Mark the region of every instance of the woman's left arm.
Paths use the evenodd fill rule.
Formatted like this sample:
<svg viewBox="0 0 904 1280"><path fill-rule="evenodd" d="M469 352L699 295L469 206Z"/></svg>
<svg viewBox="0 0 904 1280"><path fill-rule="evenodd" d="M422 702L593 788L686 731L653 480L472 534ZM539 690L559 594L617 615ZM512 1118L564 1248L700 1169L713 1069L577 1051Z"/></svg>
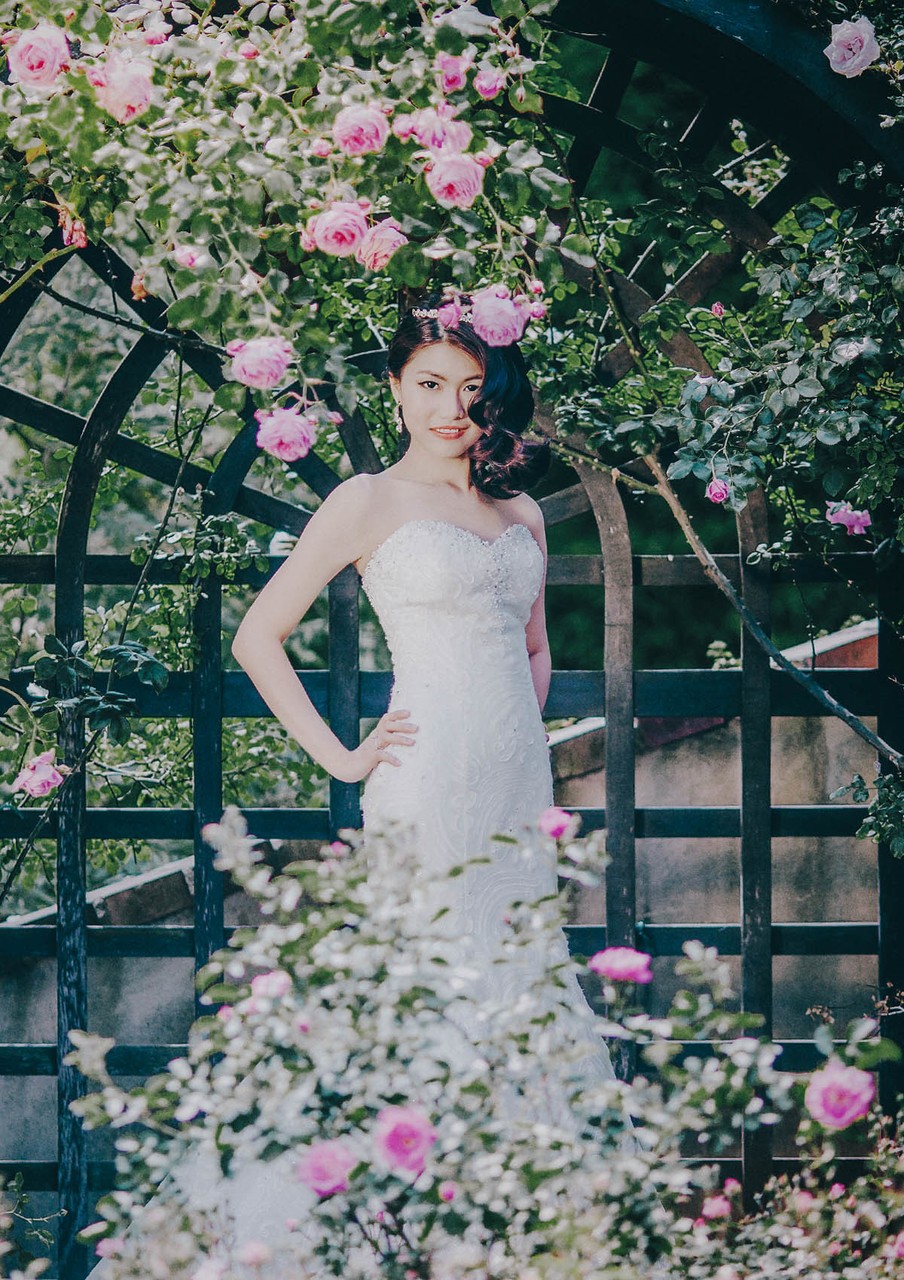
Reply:
<svg viewBox="0 0 904 1280"><path fill-rule="evenodd" d="M543 554L543 576L540 590L532 608L526 628L526 640L533 682L540 710L544 709L548 694L551 676L551 657L546 626L545 603L545 588L547 553L544 522L540 508L531 499L531 509L525 513L524 521L535 538Z"/></svg>

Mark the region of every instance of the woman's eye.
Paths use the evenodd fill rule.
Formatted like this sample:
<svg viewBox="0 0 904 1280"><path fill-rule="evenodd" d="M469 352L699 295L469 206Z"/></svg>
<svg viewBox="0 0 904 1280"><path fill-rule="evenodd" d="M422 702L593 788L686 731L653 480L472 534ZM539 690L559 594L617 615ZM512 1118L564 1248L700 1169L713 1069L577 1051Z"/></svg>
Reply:
<svg viewBox="0 0 904 1280"><path fill-rule="evenodd" d="M420 386L429 388L434 387L438 385L434 380L428 380L421 381Z"/></svg>

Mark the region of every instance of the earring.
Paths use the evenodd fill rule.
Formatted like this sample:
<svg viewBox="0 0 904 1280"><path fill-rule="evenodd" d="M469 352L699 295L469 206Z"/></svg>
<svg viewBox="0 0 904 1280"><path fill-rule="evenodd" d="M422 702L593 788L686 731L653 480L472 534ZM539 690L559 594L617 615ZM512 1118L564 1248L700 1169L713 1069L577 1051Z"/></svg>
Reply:
<svg viewBox="0 0 904 1280"><path fill-rule="evenodd" d="M396 402L396 410L397 430L401 433L405 428L402 406L400 402Z"/></svg>

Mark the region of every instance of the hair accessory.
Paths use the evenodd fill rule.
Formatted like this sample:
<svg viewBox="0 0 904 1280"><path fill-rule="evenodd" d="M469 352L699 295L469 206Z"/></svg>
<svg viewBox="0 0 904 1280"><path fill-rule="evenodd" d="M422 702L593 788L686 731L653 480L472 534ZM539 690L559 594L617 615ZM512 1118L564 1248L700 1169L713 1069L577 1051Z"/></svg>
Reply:
<svg viewBox="0 0 904 1280"><path fill-rule="evenodd" d="M439 313L442 308L431 308L429 309L416 307L411 309L411 314L418 319L435 319L439 318ZM473 311L470 309L465 309L460 312L456 319L456 323L462 321L466 323L471 323L473 319Z"/></svg>

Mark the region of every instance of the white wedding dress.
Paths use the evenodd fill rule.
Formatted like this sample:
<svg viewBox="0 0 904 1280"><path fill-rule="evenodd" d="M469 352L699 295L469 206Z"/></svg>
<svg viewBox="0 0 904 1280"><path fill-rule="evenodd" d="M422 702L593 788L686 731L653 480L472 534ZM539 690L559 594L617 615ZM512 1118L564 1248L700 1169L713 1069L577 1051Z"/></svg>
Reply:
<svg viewBox="0 0 904 1280"><path fill-rule="evenodd" d="M444 907L445 914L430 926L469 975L462 998L449 1007L450 1060L466 1064L472 1046L478 1056L488 1008L499 1016L554 966L568 963L567 941L561 929L499 962L509 912L516 901L531 902L558 894L556 854L552 841L536 836L536 820L553 801L549 753L527 653L525 627L542 582L543 556L529 528L516 522L491 541L443 519L409 519L376 547L366 566L361 583L378 616L392 654L394 676L389 708L407 710L418 728L414 744L394 748L401 765L380 762L368 777L363 793L365 852L369 836L407 832L416 854L424 924ZM304 1217L303 1195L288 1152L271 1162L245 1165L224 1185L210 1160L191 1160L178 1179L192 1203L210 1205L227 1215L232 1245L247 1239L279 1240L287 1217ZM569 1034L578 1045L580 1079L592 1085L615 1078L607 1049L575 974L565 967L557 997L553 1048ZM561 1077L552 1069L525 1120L561 1121L567 1108ZM517 1120L524 1102L505 1080L495 1080L500 1115ZM487 859L450 879L447 872L467 859ZM493 837L523 835L533 829L528 847ZM109 1274L106 1260L91 1273L96 1280ZM379 884L379 867L372 862L368 872Z"/></svg>
<svg viewBox="0 0 904 1280"><path fill-rule="evenodd" d="M558 892L556 857L545 841L528 857L511 842L495 841L493 836L523 834L554 801L549 753L527 653L525 627L542 583L543 555L526 525L514 523L492 541L444 519L412 519L402 524L375 549L365 567L361 582L385 632L395 674L389 709L407 710L418 728L414 744L395 748L401 764L379 763L365 782L363 801L364 830L385 830L398 823L414 830L423 883L433 909L446 908L443 926L477 974L471 989L472 998L508 1004L548 968L567 960L567 940L560 930L551 949L523 956L519 963L493 964L513 901L533 902ZM605 1045L592 1030L592 1014L575 976L567 972L565 998L578 1018L588 1023L587 1039L595 1050L583 1068L590 1077L609 1080L614 1075ZM479 1041L479 1022L463 1006L457 1020ZM449 880L451 867L473 857L488 860Z"/></svg>

